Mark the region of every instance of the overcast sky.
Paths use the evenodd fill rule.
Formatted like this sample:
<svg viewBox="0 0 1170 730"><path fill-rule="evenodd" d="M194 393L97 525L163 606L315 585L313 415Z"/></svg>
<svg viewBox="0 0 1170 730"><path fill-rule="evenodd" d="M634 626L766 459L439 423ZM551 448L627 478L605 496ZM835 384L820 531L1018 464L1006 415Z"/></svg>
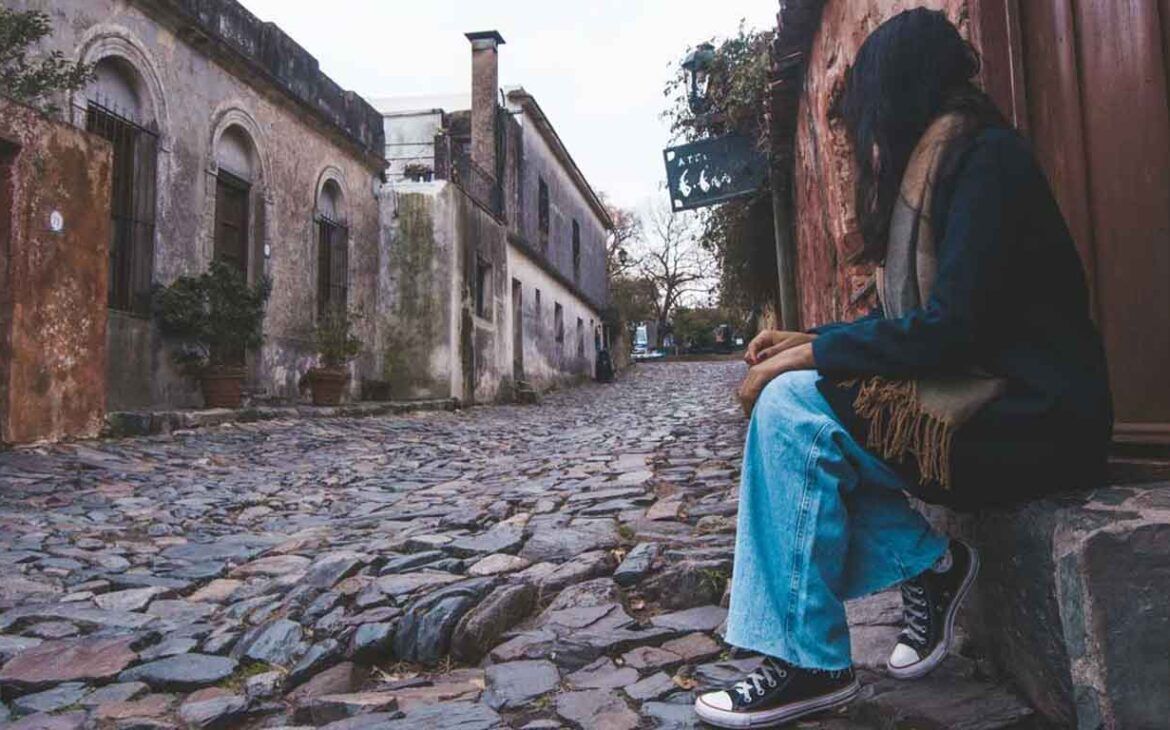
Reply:
<svg viewBox="0 0 1170 730"><path fill-rule="evenodd" d="M241 0L257 17L275 22L319 60L322 70L343 86L371 99L402 95L469 93L470 84L470 49L464 31L497 29L506 40L500 55L500 86L524 86L539 102L591 184L623 206L641 208L654 196L666 196L658 188L664 176L661 149L669 143L668 126L658 117L665 106L662 87L689 44L734 33L742 18L753 28L773 25L778 8L777 0L586 0L578 3L553 0Z"/></svg>

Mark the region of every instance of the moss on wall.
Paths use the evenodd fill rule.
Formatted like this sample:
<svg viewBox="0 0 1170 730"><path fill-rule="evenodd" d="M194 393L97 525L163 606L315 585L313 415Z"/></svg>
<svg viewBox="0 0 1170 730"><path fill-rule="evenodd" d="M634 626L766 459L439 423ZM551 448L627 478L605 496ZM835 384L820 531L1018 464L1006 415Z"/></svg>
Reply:
<svg viewBox="0 0 1170 730"><path fill-rule="evenodd" d="M510 277L507 264L506 231L504 224L475 203L466 194L456 190L453 199L457 223L457 240L460 247L463 276L460 294L463 307L461 334L461 352L465 377L465 399L469 402L486 403L498 400L501 381L510 378L512 371L510 343L507 337L510 295ZM475 287L477 264L481 261L490 267L485 316L471 316L475 308Z"/></svg>
<svg viewBox="0 0 1170 730"><path fill-rule="evenodd" d="M383 322L385 337L382 378L390 383L392 397L403 398L429 396L448 397L450 388L446 374L434 372L431 367L433 350L448 346L449 273L444 264L446 258L435 238L435 199L427 194L404 193L398 196L396 236L388 251L390 269L394 280L392 305Z"/></svg>

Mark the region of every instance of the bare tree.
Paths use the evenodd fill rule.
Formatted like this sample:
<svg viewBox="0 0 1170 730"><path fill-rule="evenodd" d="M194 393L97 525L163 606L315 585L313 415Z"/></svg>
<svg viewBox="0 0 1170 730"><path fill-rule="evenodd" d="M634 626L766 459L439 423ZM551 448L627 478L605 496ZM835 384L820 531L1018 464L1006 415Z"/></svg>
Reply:
<svg viewBox="0 0 1170 730"><path fill-rule="evenodd" d="M601 200L615 225L607 244L607 269L611 282L625 277L637 268L636 247L643 237L643 226L641 218L636 211L618 206L610 201L606 195L602 194Z"/></svg>
<svg viewBox="0 0 1170 730"><path fill-rule="evenodd" d="M687 213L674 214L664 203L652 207L646 216L647 237L638 257L638 276L652 282L657 290L656 315L658 326L658 341L656 345L660 347L671 316L680 305L693 304L706 301L717 285L717 266L713 256L699 244L700 228L694 215Z"/></svg>

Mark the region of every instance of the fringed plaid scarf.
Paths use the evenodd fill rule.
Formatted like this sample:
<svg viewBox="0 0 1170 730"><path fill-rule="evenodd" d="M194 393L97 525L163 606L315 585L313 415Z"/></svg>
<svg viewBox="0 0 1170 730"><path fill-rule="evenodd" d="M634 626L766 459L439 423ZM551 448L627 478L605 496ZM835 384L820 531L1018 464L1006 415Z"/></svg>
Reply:
<svg viewBox="0 0 1170 730"><path fill-rule="evenodd" d="M862 380L854 405L857 414L868 422L867 446L883 458L902 461L915 457L922 482L950 487L952 446L955 432L984 406L1005 392L1006 381L972 372L964 375L897 381L877 376ZM971 130L971 121L959 113L943 115L932 123L914 149L901 183L899 197L892 216L885 262L876 272L877 291L885 318L899 318L928 301L936 277L938 261L930 217L932 195L947 146Z"/></svg>

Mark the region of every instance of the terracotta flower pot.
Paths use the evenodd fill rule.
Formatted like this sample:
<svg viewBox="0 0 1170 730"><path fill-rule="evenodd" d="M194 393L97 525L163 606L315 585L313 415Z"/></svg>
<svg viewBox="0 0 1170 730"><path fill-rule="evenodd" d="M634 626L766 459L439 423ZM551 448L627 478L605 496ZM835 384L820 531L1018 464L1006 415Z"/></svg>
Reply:
<svg viewBox="0 0 1170 730"><path fill-rule="evenodd" d="M309 381L312 393L312 398L314 405L323 406L334 406L340 403L349 374L345 368L313 368L308 373Z"/></svg>
<svg viewBox="0 0 1170 730"><path fill-rule="evenodd" d="M205 408L222 408L237 409L241 406L242 398L242 385L244 378L244 372L236 370L205 372L200 378L200 382Z"/></svg>

